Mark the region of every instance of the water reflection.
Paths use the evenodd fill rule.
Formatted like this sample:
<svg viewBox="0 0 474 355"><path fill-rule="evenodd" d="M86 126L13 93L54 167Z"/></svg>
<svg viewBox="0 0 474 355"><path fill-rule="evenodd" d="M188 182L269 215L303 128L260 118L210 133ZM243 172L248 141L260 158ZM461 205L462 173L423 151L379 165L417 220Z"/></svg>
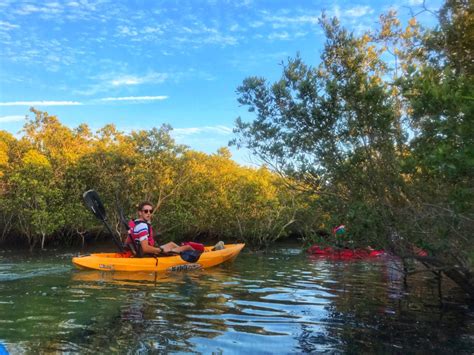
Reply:
<svg viewBox="0 0 474 355"><path fill-rule="evenodd" d="M120 285L136 285L154 287L160 282L169 282L175 280L175 275L171 275L167 273L131 272L115 272L78 270L72 274L72 280L76 282L82 282L86 284L99 283L106 283Z"/></svg>
<svg viewBox="0 0 474 355"><path fill-rule="evenodd" d="M446 352L469 353L473 345L472 337L473 318L468 309L453 300L440 304L436 285L429 274L415 275L405 286L397 259L349 262L309 258L294 247L263 253L244 252L232 265L198 271L170 273L115 273L73 270L69 257L56 256L40 261L30 260L24 276L14 258L2 261L0 272L4 277L0 279L0 340L13 352L101 352L194 352L253 353L360 352ZM446 282L443 287L453 287Z"/></svg>

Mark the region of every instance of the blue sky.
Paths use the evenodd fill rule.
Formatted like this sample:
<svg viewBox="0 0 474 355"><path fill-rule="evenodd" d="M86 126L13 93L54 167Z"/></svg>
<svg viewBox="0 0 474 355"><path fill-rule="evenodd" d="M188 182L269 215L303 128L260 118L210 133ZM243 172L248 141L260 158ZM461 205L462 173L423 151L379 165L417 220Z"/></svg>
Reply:
<svg viewBox="0 0 474 355"><path fill-rule="evenodd" d="M391 8L396 9L402 19L408 19L410 11L419 12L423 0L354 0L350 1L306 0L280 1L276 0L204 1L195 0L153 1L89 0L45 1L0 0L0 128L17 135L31 106L58 116L62 123L72 128L86 122L94 130L113 122L119 130L147 129L167 123L174 128L173 135L178 142L208 153L213 153L233 138L232 128L237 117L252 118L237 102L235 91L245 77L256 75L275 80L281 75L280 63L298 52L308 64L317 65L324 40L318 21L323 9L330 16L338 16L343 24L357 32L375 28L379 14ZM231 150L237 162L246 164L251 160L246 152ZM422 13L417 18L428 25L435 20L429 13ZM430 9L438 10L441 0L424 0Z"/></svg>

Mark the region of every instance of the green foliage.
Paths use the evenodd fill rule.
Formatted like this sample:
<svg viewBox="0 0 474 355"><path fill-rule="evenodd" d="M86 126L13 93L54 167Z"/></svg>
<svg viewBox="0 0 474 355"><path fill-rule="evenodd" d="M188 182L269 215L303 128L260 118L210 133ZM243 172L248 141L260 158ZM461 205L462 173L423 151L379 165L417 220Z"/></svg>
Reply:
<svg viewBox="0 0 474 355"><path fill-rule="evenodd" d="M291 211L296 208L287 201L283 193L286 189L278 185L277 177L264 168L256 170L239 166L230 159L230 155L227 149L221 149L216 155L209 155L188 151L183 158L185 166L182 170L188 173L185 184L179 187L173 199L164 206L160 214L160 220L164 232L168 231L177 237L201 235L228 240L237 239L258 246L262 246L286 235L287 227L293 223Z"/></svg>
<svg viewBox="0 0 474 355"><path fill-rule="evenodd" d="M0 130L0 157L2 193L0 203L1 242L9 235L24 237L31 249L40 243L42 248L53 239L63 246L81 238L83 243L85 233L102 226L83 206L82 193L89 189L97 190L106 204L109 219L118 232L121 228L116 204L122 207L126 216L134 218L137 204L146 199L155 205L154 227L163 234L162 239L179 241L200 236L222 239L228 242L240 240L260 247L286 235L297 207L285 187L278 182L277 176L264 168L253 169L240 166L231 160L231 154L227 148L222 148L215 154L209 155L196 152L175 143L170 134L171 127L167 126L124 134L110 124L94 133L84 124L72 130L62 125L58 119L43 112L32 109L33 117L26 123L23 137L19 140Z"/></svg>
<svg viewBox="0 0 474 355"><path fill-rule="evenodd" d="M328 196L321 200L321 205L331 212L333 224L356 222L367 230L356 233L365 239L368 230L378 230L377 226L385 223L387 215L378 213L366 214L367 211L384 211L387 206L398 203L398 193L403 183L399 176L399 163L398 158L406 140L406 134L400 130L400 116L394 108L396 102L391 94L392 88L381 80L389 71L364 35L361 39L340 27L337 21L323 18L322 23L327 39L320 65L316 68L308 67L299 56L290 60L284 65L282 78L271 86L262 78L248 78L238 89L240 103L249 107L249 112L256 112L256 119L249 123L238 120L236 127L241 139L236 143L251 149L263 159L279 169L283 173L301 181L318 194ZM315 218L321 218L322 212Z"/></svg>
<svg viewBox="0 0 474 355"><path fill-rule="evenodd" d="M403 247L410 249L415 245L423 246L450 265L468 265L473 246L472 233L474 218L474 93L472 45L474 17L468 1L448 0L439 13L439 27L423 30L413 17L404 30L393 12L382 15L380 29L357 36L341 27L337 20L320 19L327 38L320 64L314 67L305 64L299 56L284 63L281 80L269 84L263 77L248 77L238 89L238 101L254 114L254 121L246 122L239 118L236 123L239 136L232 144L247 147L281 174L292 178L294 183L319 197L313 205L313 221L304 226L305 234L311 234L307 229L310 224L314 231L328 232L332 226L342 223L347 225L350 236L360 245Z"/></svg>
<svg viewBox="0 0 474 355"><path fill-rule="evenodd" d="M451 263L472 268L472 229L474 225L474 94L474 62L472 52L472 42L474 18L468 1L447 1L439 15L440 22L437 28L428 30L420 35L420 42L425 50L411 53L409 46L405 55L409 64L406 69L406 74L397 80L406 103L415 135L411 145L410 155L404 166L404 171L410 178L410 192L412 204L403 217L414 226L410 229L406 228L406 234Z"/></svg>
<svg viewBox="0 0 474 355"><path fill-rule="evenodd" d="M22 164L11 176L9 180L9 193L8 200L13 203L7 207L13 209L17 217L18 228L26 236L31 250L40 239L42 247L44 247L45 239L61 228L64 222L63 211L60 207L60 203L62 199L62 191L54 184L52 167L47 157L43 155L35 150L29 150L24 156L22 160Z"/></svg>

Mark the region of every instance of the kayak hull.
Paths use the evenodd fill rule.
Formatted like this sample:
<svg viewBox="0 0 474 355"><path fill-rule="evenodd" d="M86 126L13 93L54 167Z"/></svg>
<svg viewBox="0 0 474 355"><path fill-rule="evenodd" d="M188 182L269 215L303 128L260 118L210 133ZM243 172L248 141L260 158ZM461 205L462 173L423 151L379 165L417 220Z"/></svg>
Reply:
<svg viewBox="0 0 474 355"><path fill-rule="evenodd" d="M75 257L72 259L72 263L78 268L83 269L107 271L148 271L152 272L189 270L213 267L236 258L246 244L231 244L225 245L225 249L212 251L212 246L206 247L199 259L196 263L192 263L182 260L180 256L148 257L141 258L125 257L119 253L99 253Z"/></svg>
<svg viewBox="0 0 474 355"><path fill-rule="evenodd" d="M379 257L385 255L385 251L381 250L355 249L340 249L329 247L322 247L318 245L312 245L308 250L309 253L313 255L318 256L336 259L346 260L355 259L359 259L374 258Z"/></svg>

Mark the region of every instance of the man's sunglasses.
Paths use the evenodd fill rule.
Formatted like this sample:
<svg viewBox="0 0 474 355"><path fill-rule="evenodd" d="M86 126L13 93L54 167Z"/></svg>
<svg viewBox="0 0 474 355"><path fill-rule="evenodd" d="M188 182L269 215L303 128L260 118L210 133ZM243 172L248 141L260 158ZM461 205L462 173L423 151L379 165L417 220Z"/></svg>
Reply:
<svg viewBox="0 0 474 355"><path fill-rule="evenodd" d="M154 211L151 209L143 209L142 212L145 213L151 213Z"/></svg>

